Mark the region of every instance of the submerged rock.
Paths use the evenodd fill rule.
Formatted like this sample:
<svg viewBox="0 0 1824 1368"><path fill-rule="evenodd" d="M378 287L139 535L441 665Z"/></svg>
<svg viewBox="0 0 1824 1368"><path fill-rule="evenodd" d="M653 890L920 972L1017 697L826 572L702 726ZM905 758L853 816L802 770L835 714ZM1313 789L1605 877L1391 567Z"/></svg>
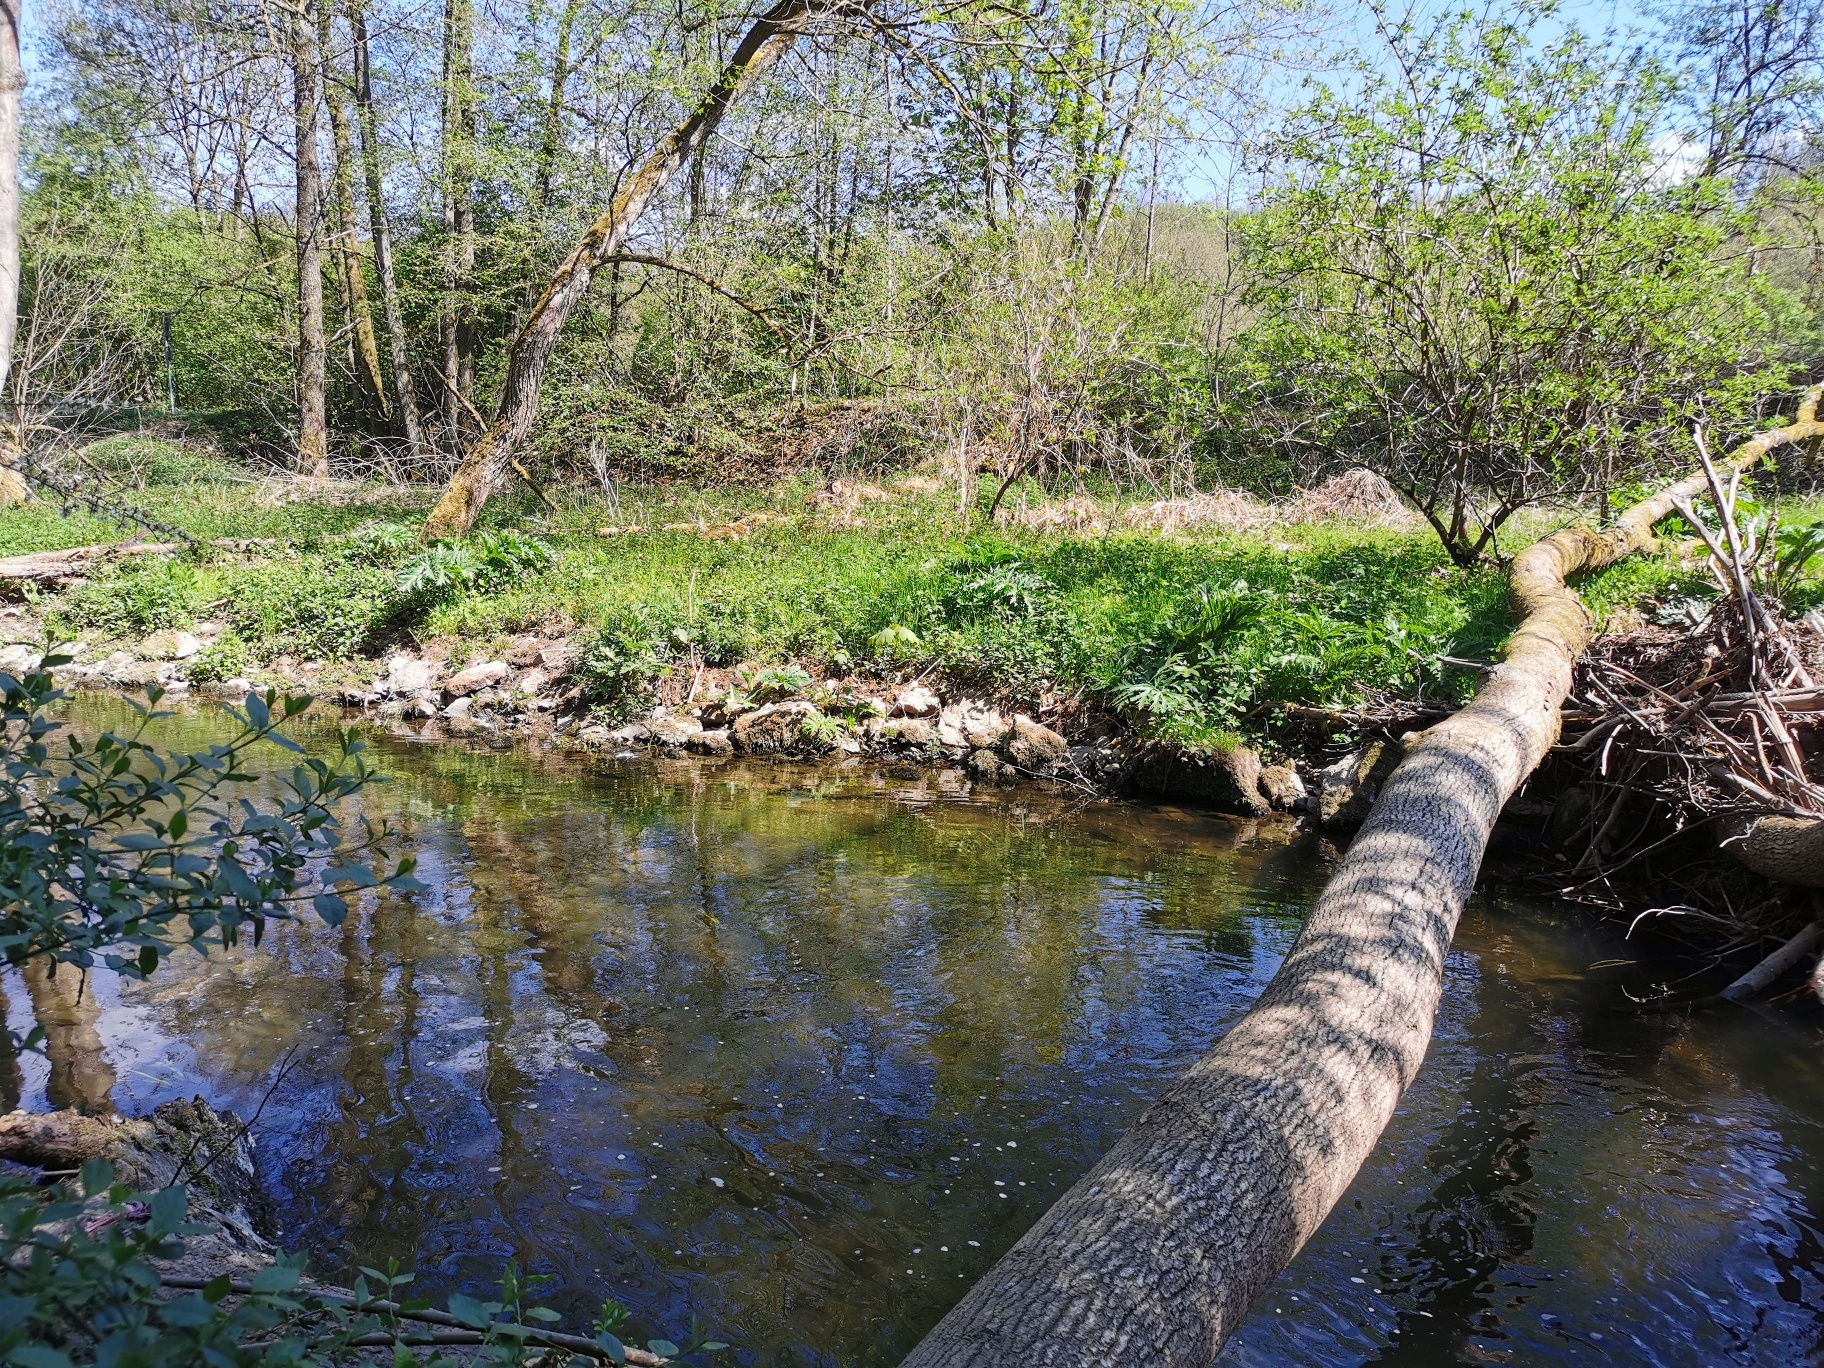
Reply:
<svg viewBox="0 0 1824 1368"><path fill-rule="evenodd" d="M686 748L696 753L713 756L723 756L731 754L735 748L729 729L725 728L700 730L686 742Z"/></svg>
<svg viewBox="0 0 1824 1368"><path fill-rule="evenodd" d="M1263 817L1271 810L1260 788L1261 765L1258 755L1248 747L1236 746L1222 752L1196 753L1158 749L1146 751L1135 757L1128 771L1129 782L1141 791L1157 795L1192 799L1224 810Z"/></svg>

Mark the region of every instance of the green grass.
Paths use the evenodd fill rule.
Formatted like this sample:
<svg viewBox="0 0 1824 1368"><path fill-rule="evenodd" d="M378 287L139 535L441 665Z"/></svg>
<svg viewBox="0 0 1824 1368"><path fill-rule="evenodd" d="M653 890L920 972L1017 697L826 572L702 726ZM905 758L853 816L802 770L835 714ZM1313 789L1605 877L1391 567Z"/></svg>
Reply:
<svg viewBox="0 0 1824 1368"><path fill-rule="evenodd" d="M949 497L905 498L866 507L867 526L845 527L804 505L804 488L746 491L622 490L619 512L581 494L555 517L526 499L496 502L487 521L536 533L551 551L548 568L433 590L398 587L425 494L377 491L355 503L276 503L200 464L136 452L137 469L164 473L130 498L200 538L278 538L284 545L242 556L208 546L184 558L137 561L44 605L63 631L123 636L211 616L229 622L249 661L286 654L332 660L363 656L414 638L459 637L484 648L497 637L566 619L586 638L585 670L605 699L632 693L673 662L692 657L715 665L805 659L839 672L932 664L983 689L1035 699L1050 692L1109 702L1141 730L1193 744L1218 744L1249 725L1264 704L1282 701L1342 706L1389 694L1464 697L1475 676L1437 663L1440 656L1491 659L1511 626L1500 573L1451 567L1431 537L1337 528L1286 528L1261 536L1041 535L962 525ZM1694 577L1665 558L1638 558L1592 577L1581 587L1599 616L1689 590ZM120 538L123 529L37 504L0 512L0 554ZM711 540L688 530L598 537L603 523L721 522L762 509L774 515L743 540ZM400 535L375 535L374 524L391 522Z"/></svg>

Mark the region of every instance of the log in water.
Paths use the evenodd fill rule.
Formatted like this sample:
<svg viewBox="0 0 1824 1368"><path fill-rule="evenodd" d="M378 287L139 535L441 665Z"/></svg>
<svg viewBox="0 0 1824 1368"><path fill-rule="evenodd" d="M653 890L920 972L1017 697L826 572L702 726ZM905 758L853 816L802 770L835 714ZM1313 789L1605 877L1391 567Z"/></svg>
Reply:
<svg viewBox="0 0 1824 1368"><path fill-rule="evenodd" d="M399 779L362 800L400 825L433 892L366 906L343 928L275 928L261 951L174 964L146 986L97 985L105 1062L51 1077L39 1057L21 1062L29 1106L56 1099L137 1111L192 1093L250 1113L294 1043L300 1060L265 1105L258 1156L278 1196L285 1243L311 1248L325 1274L398 1257L417 1266L422 1291L480 1284L509 1257L554 1278L555 1304L585 1319L608 1293L629 1304L643 1334L683 1328L693 1311L757 1363L891 1364L1260 990L1330 866L1323 847L1196 812L1011 789L980 797L931 772L593 762L382 743L379 758ZM1324 1228L1223 1353L1223 1365L1510 1362L1718 1363L1803 1361L1824 1336L1824 1076L1813 1030L1733 1009L1655 1010L1676 970L1590 929L1573 909L1473 903L1453 951L1436 1041L1386 1140ZM15 977L4 983L16 1026L28 1023L32 999ZM206 718L171 724L200 743ZM85 724L115 705L82 704Z"/></svg>

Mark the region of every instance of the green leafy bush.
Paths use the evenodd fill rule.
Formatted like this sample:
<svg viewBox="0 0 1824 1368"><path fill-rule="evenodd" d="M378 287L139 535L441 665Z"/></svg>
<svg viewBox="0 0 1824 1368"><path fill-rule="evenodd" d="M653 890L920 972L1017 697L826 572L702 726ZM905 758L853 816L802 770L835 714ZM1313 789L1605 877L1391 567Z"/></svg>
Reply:
<svg viewBox="0 0 1824 1368"><path fill-rule="evenodd" d="M228 629L213 643L201 651L187 663L186 672L189 679L199 683L209 683L244 677L255 665L254 658L246 643L236 631Z"/></svg>
<svg viewBox="0 0 1824 1368"><path fill-rule="evenodd" d="M264 656L289 653L315 657L344 657L374 650L406 625L413 616L413 605L398 593L393 576L385 567L335 557L310 556L265 562L233 572L226 580L227 619L241 637Z"/></svg>
<svg viewBox="0 0 1824 1368"><path fill-rule="evenodd" d="M72 631L93 630L112 636L138 635L169 628L188 626L202 606L195 568L181 561L160 559L128 567L116 574L70 587L58 600L53 625Z"/></svg>
<svg viewBox="0 0 1824 1368"><path fill-rule="evenodd" d="M428 602L467 592L493 593L516 581L542 572L551 566L554 557L548 542L509 530L482 533L466 542L438 542L412 557L399 568L396 583L400 593Z"/></svg>

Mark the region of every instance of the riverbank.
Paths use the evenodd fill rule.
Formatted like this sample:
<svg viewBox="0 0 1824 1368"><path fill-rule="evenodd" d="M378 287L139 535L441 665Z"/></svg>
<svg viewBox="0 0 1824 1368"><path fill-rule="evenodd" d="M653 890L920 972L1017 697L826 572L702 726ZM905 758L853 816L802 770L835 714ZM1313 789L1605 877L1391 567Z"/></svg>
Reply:
<svg viewBox="0 0 1824 1368"><path fill-rule="evenodd" d="M131 499L165 530L129 529L36 502L0 511L0 543L18 596L0 630L24 651L55 641L74 659L60 676L75 687L194 689L238 698L248 685L282 687L455 734L530 735L612 750L649 743L714 754L873 754L967 770L980 781L1030 774L1094 788L1167 792L1246 812L1313 802L1321 771L1357 749L1342 713L1397 702L1420 713L1461 702L1510 627L1499 571L1456 568L1384 487L1354 476L1279 506L1228 493L1142 501L1008 501L998 522L984 519L986 495L914 474L889 487L841 481L735 490L571 488L495 508L496 524L463 543L420 549L413 540L427 493L392 486L253 479L232 464L174 442L121 436L85 449L93 469L138 485ZM1689 570L1666 558L1619 567L1582 587L1599 612L1681 592Z"/></svg>

